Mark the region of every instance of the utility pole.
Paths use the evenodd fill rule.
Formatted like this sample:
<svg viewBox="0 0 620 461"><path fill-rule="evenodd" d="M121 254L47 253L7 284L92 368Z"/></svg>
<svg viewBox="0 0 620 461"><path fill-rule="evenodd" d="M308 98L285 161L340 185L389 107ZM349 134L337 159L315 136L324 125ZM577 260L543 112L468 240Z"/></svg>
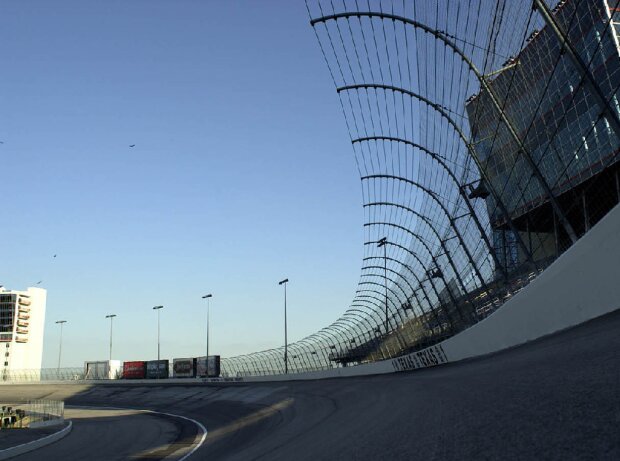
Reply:
<svg viewBox="0 0 620 461"><path fill-rule="evenodd" d="M288 346L287 337L287 292L286 285L289 281L288 278L279 282L279 285L284 285L284 323L285 345L284 359L285 367L285 374L288 374L288 355L287 350Z"/></svg>
<svg viewBox="0 0 620 461"><path fill-rule="evenodd" d="M109 359L111 362L112 358L112 349L113 329L113 320L116 316L116 314L111 314L104 317L110 319L110 332L109 351Z"/></svg>
<svg viewBox="0 0 620 461"><path fill-rule="evenodd" d="M389 330L388 315L388 293L387 262L387 252L386 250L388 242L386 236L378 241L377 247L383 247L384 251L384 269L385 291L385 332L387 336Z"/></svg>
<svg viewBox="0 0 620 461"><path fill-rule="evenodd" d="M160 371L160 362L159 364L160 358L160 311L164 306L159 305L161 306L157 306L153 307L153 310L156 310L158 315L157 332L157 362L158 360L157 367L158 372L157 375L159 379Z"/></svg>
<svg viewBox="0 0 620 461"><path fill-rule="evenodd" d="M58 364L57 368L57 372L59 372L60 367L61 363L62 343L63 329L63 325L68 322L65 320L60 320L55 322L56 324L60 324L60 334L59 351Z"/></svg>
<svg viewBox="0 0 620 461"><path fill-rule="evenodd" d="M210 304L209 302L212 297L212 294L208 294L203 296L202 295L202 299L206 299L207 301L206 325L206 352L207 362L208 364L209 350L209 312Z"/></svg>

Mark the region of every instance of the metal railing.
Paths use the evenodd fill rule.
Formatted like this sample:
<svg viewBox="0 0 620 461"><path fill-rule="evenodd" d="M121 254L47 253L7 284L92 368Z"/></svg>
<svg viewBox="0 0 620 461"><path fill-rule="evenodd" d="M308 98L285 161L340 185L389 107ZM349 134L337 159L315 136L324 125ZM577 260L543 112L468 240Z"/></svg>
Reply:
<svg viewBox="0 0 620 461"><path fill-rule="evenodd" d="M0 409L0 425L2 429L23 428L33 428L56 424L64 422L64 401L44 399L35 399L18 402L3 403Z"/></svg>
<svg viewBox="0 0 620 461"><path fill-rule="evenodd" d="M68 368L54 368L28 369L6 370L0 373L0 384L5 383L22 383L35 382L58 381L79 380L84 379L84 372L83 368L73 367Z"/></svg>
<svg viewBox="0 0 620 461"><path fill-rule="evenodd" d="M25 419L27 422L28 427L38 427L51 424L62 423L64 420L64 401L41 399L27 401L18 407L25 411Z"/></svg>

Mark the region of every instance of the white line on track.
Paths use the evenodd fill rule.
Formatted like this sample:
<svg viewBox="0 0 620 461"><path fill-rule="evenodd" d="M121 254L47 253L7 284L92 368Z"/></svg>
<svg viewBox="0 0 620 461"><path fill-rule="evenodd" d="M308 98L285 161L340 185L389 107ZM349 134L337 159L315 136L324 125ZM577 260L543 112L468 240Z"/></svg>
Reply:
<svg viewBox="0 0 620 461"><path fill-rule="evenodd" d="M133 411L148 413L160 414L186 420L191 422L198 426L202 432L202 436L200 440L192 450L177 461L183 461L190 457L196 450L202 446L207 436L208 432L205 426L201 423L191 418L175 414L144 409L137 409L116 407L96 406L87 406L69 405L64 408L71 409L71 408L82 409L118 410Z"/></svg>
<svg viewBox="0 0 620 461"><path fill-rule="evenodd" d="M184 419L194 423L203 431L202 436L199 442L191 451L177 461L183 461L191 456L204 442L207 436L208 431L204 425L197 421L193 419L184 416L167 413L162 412L152 411L153 413L157 413L178 418Z"/></svg>

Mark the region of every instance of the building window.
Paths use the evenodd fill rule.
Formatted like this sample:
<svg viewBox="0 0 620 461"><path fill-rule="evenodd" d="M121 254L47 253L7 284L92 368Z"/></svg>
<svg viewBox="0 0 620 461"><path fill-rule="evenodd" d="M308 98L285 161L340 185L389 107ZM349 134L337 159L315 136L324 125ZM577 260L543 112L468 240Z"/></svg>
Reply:
<svg viewBox="0 0 620 461"><path fill-rule="evenodd" d="M604 120L608 135L611 135L611 130L610 125L607 119L608 118L603 117L603 121Z"/></svg>

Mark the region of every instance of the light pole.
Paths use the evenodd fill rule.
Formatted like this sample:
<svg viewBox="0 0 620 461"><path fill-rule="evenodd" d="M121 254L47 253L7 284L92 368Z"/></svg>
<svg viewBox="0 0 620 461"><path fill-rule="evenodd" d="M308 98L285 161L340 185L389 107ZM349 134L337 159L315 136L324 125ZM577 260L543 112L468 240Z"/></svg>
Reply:
<svg viewBox="0 0 620 461"><path fill-rule="evenodd" d="M62 345L62 341L63 325L68 322L65 320L60 320L55 322L56 324L60 324L60 334L59 351L58 364L57 368L57 372L59 372L61 361Z"/></svg>
<svg viewBox="0 0 620 461"><path fill-rule="evenodd" d="M210 298L212 298L212 294L208 294L203 296L202 295L202 299L206 299L207 301L207 313L206 320L207 318L206 325L206 352L207 362L208 364L209 350L209 316Z"/></svg>
<svg viewBox="0 0 620 461"><path fill-rule="evenodd" d="M159 378L160 358L160 311L164 306L159 305L161 306L157 306L153 307L153 310L156 310L158 315L157 339L157 358L158 362L157 364L158 376Z"/></svg>
<svg viewBox="0 0 620 461"><path fill-rule="evenodd" d="M388 321L388 302L387 269L387 250L386 250L388 242L386 236L378 241L377 247L383 247L384 251L384 269L385 291L385 330L387 336L388 330L389 326Z"/></svg>
<svg viewBox="0 0 620 461"><path fill-rule="evenodd" d="M116 314L105 315L106 320L108 317L110 320L110 333L109 352L109 359L111 362L112 358L112 347L113 327L113 318L117 316Z"/></svg>
<svg viewBox="0 0 620 461"><path fill-rule="evenodd" d="M288 278L279 282L279 285L284 285L284 322L285 344L285 350L284 354L285 370L285 374L288 374L288 361L287 346L288 348L287 339L287 302L286 289L286 285L289 281Z"/></svg>

